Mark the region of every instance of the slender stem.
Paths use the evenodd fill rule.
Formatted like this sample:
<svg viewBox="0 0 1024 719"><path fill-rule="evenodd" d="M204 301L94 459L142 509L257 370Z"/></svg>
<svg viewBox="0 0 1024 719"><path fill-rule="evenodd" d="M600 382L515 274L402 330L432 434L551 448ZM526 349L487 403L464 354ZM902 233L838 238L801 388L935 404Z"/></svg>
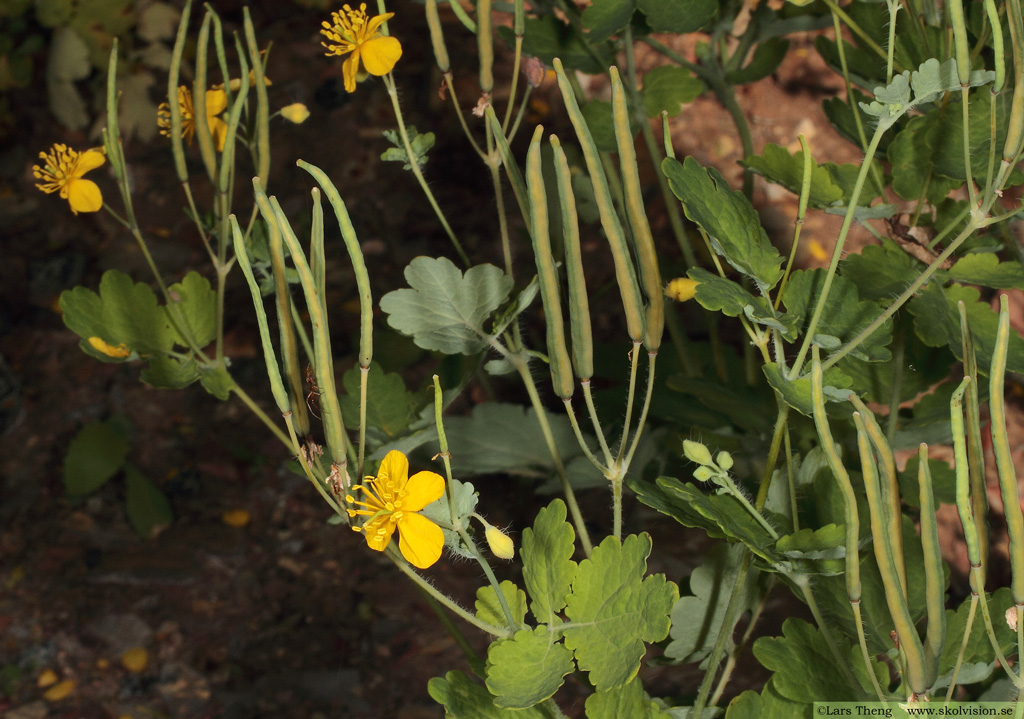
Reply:
<svg viewBox="0 0 1024 719"><path fill-rule="evenodd" d="M241 387L234 383L231 389L246 405L271 431L287 448L292 449L293 445L289 438L280 429Z"/></svg>
<svg viewBox="0 0 1024 719"><path fill-rule="evenodd" d="M588 378L580 381L581 386L591 421L598 439L600 446L605 458L605 464L609 466L613 463L613 459L602 428L598 417L593 399L591 387L591 380Z"/></svg>
<svg viewBox="0 0 1024 719"><path fill-rule="evenodd" d="M638 364L639 349L642 343L638 341L634 341L630 356L631 363L629 384L623 429L620 439L620 445L617 454L616 461L620 461L623 457L629 433L633 404L635 395L636 379Z"/></svg>
<svg viewBox="0 0 1024 719"><path fill-rule="evenodd" d="M657 355L657 351L647 353L649 359L647 385L644 401L631 446L624 460L621 464L621 471L623 475L628 471L634 454L638 446L647 418L653 394L655 375L655 367Z"/></svg>
<svg viewBox="0 0 1024 719"><path fill-rule="evenodd" d="M397 88L390 73L383 77L394 111L400 136L409 161L410 168L420 185L430 204L463 263L467 267L471 266L471 262L437 202L422 173L415 153L412 148L398 98Z"/></svg>
<svg viewBox="0 0 1024 719"><path fill-rule="evenodd" d="M593 453L585 441L580 428L573 409L571 398L567 397L562 399L569 420L572 427L578 443L588 460L600 471L604 474L609 470L605 466Z"/></svg>
<svg viewBox="0 0 1024 719"><path fill-rule="evenodd" d="M841 650L832 634L829 623L825 619L818 606L811 591L809 579L806 575L789 575L790 579L800 588L803 597L811 613L839 667L852 687L861 687L850 666L845 655Z"/></svg>
<svg viewBox="0 0 1024 719"><path fill-rule="evenodd" d="M468 126L457 97L451 71L449 70L443 74L445 84L447 88L461 126L467 139L468 139L474 149L483 160L487 156L472 134Z"/></svg>
<svg viewBox="0 0 1024 719"><path fill-rule="evenodd" d="M440 604L470 624L490 635L501 638L510 638L513 633L509 630L495 626L481 620L474 614L461 607L449 597L438 590L428 581L418 573L405 561L397 556L393 542L384 553L391 559L395 566L418 585L420 589L432 597Z"/></svg>

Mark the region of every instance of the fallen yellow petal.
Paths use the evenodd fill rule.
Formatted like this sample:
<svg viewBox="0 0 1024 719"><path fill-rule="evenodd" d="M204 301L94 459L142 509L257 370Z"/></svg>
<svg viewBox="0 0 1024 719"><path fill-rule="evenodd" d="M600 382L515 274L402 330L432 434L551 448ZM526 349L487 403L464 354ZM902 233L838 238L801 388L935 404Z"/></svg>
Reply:
<svg viewBox="0 0 1024 719"><path fill-rule="evenodd" d="M53 686L44 693L43 697L46 701L55 702L62 700L71 694L74 690L76 681L68 679L60 682Z"/></svg>
<svg viewBox="0 0 1024 719"><path fill-rule="evenodd" d="M124 668L133 673L139 674L143 672L148 665L148 653L146 649L142 647L136 647L126 651L121 657L121 663Z"/></svg>
<svg viewBox="0 0 1024 719"><path fill-rule="evenodd" d="M815 261L822 262L826 261L829 257L828 253L821 243L817 240L812 239L808 245L809 252L811 256Z"/></svg>
<svg viewBox="0 0 1024 719"><path fill-rule="evenodd" d="M131 350L123 343L116 346L109 345L102 338L93 336L87 339L89 343L95 350L114 358L123 358L127 357L131 354Z"/></svg>
<svg viewBox="0 0 1024 719"><path fill-rule="evenodd" d="M246 509L234 509L223 512L222 521L227 525L234 528L242 528L248 525L251 520L251 515Z"/></svg>
<svg viewBox="0 0 1024 719"><path fill-rule="evenodd" d="M51 669L45 669L39 676L37 680L37 687L41 688L45 688L55 684L58 680L57 674Z"/></svg>

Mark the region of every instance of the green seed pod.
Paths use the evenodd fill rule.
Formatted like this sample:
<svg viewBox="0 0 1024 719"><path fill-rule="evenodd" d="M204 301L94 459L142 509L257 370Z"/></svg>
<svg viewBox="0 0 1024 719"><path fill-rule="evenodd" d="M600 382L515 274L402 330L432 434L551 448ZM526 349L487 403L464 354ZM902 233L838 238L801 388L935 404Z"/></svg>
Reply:
<svg viewBox="0 0 1024 719"><path fill-rule="evenodd" d="M645 313L645 329L644 344L649 352L656 352L660 346L664 325L664 299L657 255L644 206L625 93L617 68L611 67L613 121L623 185L626 214L632 232L641 281L648 303Z"/></svg>
<svg viewBox="0 0 1024 719"><path fill-rule="evenodd" d="M430 33L431 41L436 62L439 68L443 73L447 73L450 69L450 63L444 39L437 7L437 0L426 0L425 6L426 18Z"/></svg>
<svg viewBox="0 0 1024 719"><path fill-rule="evenodd" d="M949 8L954 40L956 62L960 82L962 86L967 86L969 82L970 64L970 49L963 9L962 0L946 0Z"/></svg>
<svg viewBox="0 0 1024 719"><path fill-rule="evenodd" d="M551 250L549 233L547 199L541 164L541 139L543 127L537 126L527 156L527 185L531 208L531 235L547 329L547 345L552 382L557 395L564 399L570 397L573 391L573 376L565 338L564 325L554 261Z"/></svg>
<svg viewBox="0 0 1024 719"><path fill-rule="evenodd" d="M488 94L492 92L494 83L493 78L493 45L491 7L491 0L477 0L477 39L479 59L479 73L481 92Z"/></svg>
<svg viewBox="0 0 1024 719"><path fill-rule="evenodd" d="M552 135L549 139L553 149L562 220L565 260L568 281L570 326L571 330L573 359L578 378L588 381L593 375L593 346L589 303L581 252L579 228L574 195L571 184L571 174L565 154L556 136Z"/></svg>
<svg viewBox="0 0 1024 719"><path fill-rule="evenodd" d="M623 230L613 204L607 178L603 169L600 155L588 126L580 110L573 91L560 60L555 57L554 64L560 90L570 119L581 145L588 172L591 178L602 224L612 252L616 273L616 278L622 300L629 337L634 342L640 342L645 335L644 316L640 291Z"/></svg>

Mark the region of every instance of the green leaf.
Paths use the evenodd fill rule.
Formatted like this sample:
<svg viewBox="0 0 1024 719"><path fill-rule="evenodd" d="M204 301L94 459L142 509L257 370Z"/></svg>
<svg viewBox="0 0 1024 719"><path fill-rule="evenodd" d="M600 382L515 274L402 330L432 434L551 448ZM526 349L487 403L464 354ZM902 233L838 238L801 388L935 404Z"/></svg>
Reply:
<svg viewBox="0 0 1024 719"><path fill-rule="evenodd" d="M427 153L432 149L435 143L435 134L431 132L419 134L414 126L408 126L407 131L409 142L419 167L423 167L428 161ZM394 145L381 154L381 161L398 161L404 163L403 169L411 170L412 166L403 141L398 130L384 130L383 133L386 139Z"/></svg>
<svg viewBox="0 0 1024 719"><path fill-rule="evenodd" d="M879 305L869 300L859 300L858 287L842 275L836 275L833 280L813 341L822 345L832 344L831 340L820 341L819 336L835 338L844 343L854 338L874 321L882 311ZM817 307L827 272L823 269L794 271L790 276L782 296L782 301L793 324L805 331L804 320L809 322L811 312ZM891 353L887 346L891 342L892 322L888 320L850 353L852 357L870 361L887 361L891 359Z"/></svg>
<svg viewBox="0 0 1024 719"><path fill-rule="evenodd" d="M168 356L154 356L140 375L140 379L149 386L159 389L181 389L190 385L200 377L199 365L192 359L180 359Z"/></svg>
<svg viewBox="0 0 1024 719"><path fill-rule="evenodd" d="M680 201L688 218L701 226L709 235L713 249L738 271L754 280L764 296L782 277L782 258L770 242L753 207L740 191L732 191L718 170L704 168L689 155L682 163L667 157L662 163L662 171L668 179L673 192Z"/></svg>
<svg viewBox="0 0 1024 719"><path fill-rule="evenodd" d="M622 30L627 26L636 7L634 0L596 0L584 10L581 16L582 25L587 29L587 37L590 42L596 45Z"/></svg>
<svg viewBox="0 0 1024 719"><path fill-rule="evenodd" d="M937 145L933 160L937 172L949 178L965 181L963 115L958 92L942 116L938 133L941 140ZM991 130L991 106L989 90L980 90L970 94L969 101L970 110L968 136L973 177L982 178L986 176L989 151L992 143ZM995 152L1000 153L1004 145L1007 128L1010 124L1010 93L1001 93L995 98L996 120ZM1019 170L1015 169L1010 178L1010 185L1019 184L1022 180Z"/></svg>
<svg viewBox="0 0 1024 719"><path fill-rule="evenodd" d="M670 65L655 68L647 72L643 77L642 97L646 114L650 118L659 117L664 110L670 118L679 114L683 106L695 100L703 91L704 84L685 68Z"/></svg>
<svg viewBox="0 0 1024 719"><path fill-rule="evenodd" d="M946 637L939 663L939 675L949 672L955 664L967 627L967 620L970 610L971 600L967 599L955 610L946 610ZM1014 605L1010 589L1006 587L1002 587L986 595L996 637L1003 653L1012 652L1016 642L1015 634L1007 625L1003 618L1006 610ZM976 610L971 630L963 658L964 662L989 664L994 668L995 655L986 632L980 605Z"/></svg>
<svg viewBox="0 0 1024 719"><path fill-rule="evenodd" d="M780 696L774 688L774 680L770 678L766 684L760 695L752 691L745 691L731 701L727 708L725 719L812 719L812 703L793 702Z"/></svg>
<svg viewBox="0 0 1024 719"><path fill-rule="evenodd" d="M695 298L702 307L714 311L718 311L733 317L743 315L753 322L782 332L785 337L795 340L794 325L792 319L786 315L776 311L765 297L755 297L738 283L711 273L701 268L695 268L688 271L688 277L698 282Z"/></svg>
<svg viewBox="0 0 1024 719"><path fill-rule="evenodd" d="M839 575L845 571L845 525L828 524L817 529L804 528L795 533L780 537L776 544L776 551L785 558L780 564L789 564L791 573L798 574Z"/></svg>
<svg viewBox="0 0 1024 719"><path fill-rule="evenodd" d="M229 398L231 390L236 386L234 381L226 369L220 365L216 367L200 367L200 383L206 391L220 400L225 401Z"/></svg>
<svg viewBox="0 0 1024 719"><path fill-rule="evenodd" d="M96 491L120 470L124 464L129 446L128 441L115 423L109 421L86 424L81 428L69 445L64 464L64 484L69 495L84 495Z"/></svg>
<svg viewBox="0 0 1024 719"><path fill-rule="evenodd" d="M807 702L820 701L822 697L828 697L830 701L854 701L862 698L862 688L849 684L844 673L836 670L835 660L819 630L803 620L789 618L784 622L781 637L762 637L754 642L753 653L761 664L775 673L773 677L775 688L781 696L795 702Z"/></svg>
<svg viewBox="0 0 1024 719"><path fill-rule="evenodd" d="M138 534L144 538L153 538L173 521L173 513L168 499L158 488L137 470L128 465L125 472L126 482L126 510L129 522Z"/></svg>
<svg viewBox="0 0 1024 719"><path fill-rule="evenodd" d="M851 81L863 88L872 89L885 78L886 66L886 59L843 40L843 52ZM822 35L818 35L814 42L816 49L829 66L838 73L843 72L838 47L835 41ZM859 101L863 98L855 98Z"/></svg>
<svg viewBox="0 0 1024 719"><path fill-rule="evenodd" d="M892 398L895 376L899 372L899 402L910 400L928 391L938 383L947 378L955 361L951 352L926 346L912 331L903 334L904 346L902 366L896 367L894 363L870 363L847 358L841 363L842 372L853 379L851 388L866 401L888 404Z"/></svg>
<svg viewBox="0 0 1024 719"><path fill-rule="evenodd" d="M789 41L780 37L773 37L762 41L756 47L750 60L743 68L726 74L726 81L733 85L741 85L755 82L768 76L775 72L785 57L789 47Z"/></svg>
<svg viewBox="0 0 1024 719"><path fill-rule="evenodd" d="M761 156L754 155L747 158L741 164L760 174L768 180L782 185L796 194L800 194L803 177L804 154L802 150L793 155L784 147L773 144L767 144ZM821 208L841 202L844 196L843 189L833 181L832 176L825 167L819 166L812 158L811 165L811 183L808 203L810 207Z"/></svg>
<svg viewBox="0 0 1024 719"><path fill-rule="evenodd" d="M739 572L746 549L738 543L730 545L716 544L705 556L702 564L693 570L689 579L689 588L692 596L681 596L673 607L671 614L672 624L670 634L671 641L664 649L665 656L676 661L690 663L703 661L711 652L723 626L726 609L732 589L739 581ZM748 569L744 582L744 589L735 618L739 619L747 609L755 609L759 592L755 580L757 570Z"/></svg>
<svg viewBox="0 0 1024 719"><path fill-rule="evenodd" d="M451 449L453 470L457 476L470 476L484 474L509 474L540 478L546 478L554 473L554 464L534 409L513 404L488 402L476 405L469 417L450 417L445 421ZM551 414L548 418L556 446L563 448L562 458L565 463L581 453L570 423L565 416Z"/></svg>
<svg viewBox="0 0 1024 719"><path fill-rule="evenodd" d="M924 343L934 347L946 345L959 360L963 361L961 329L957 303L963 301L966 307L968 323L974 342L979 370L985 374L991 364L998 322L998 315L989 304L980 300L980 292L975 288L954 284L943 289L933 282L927 285L907 306L914 319L915 331ZM1007 359L1007 371L1019 373L1024 372L1024 339L1015 332L1010 332Z"/></svg>
<svg viewBox="0 0 1024 719"><path fill-rule="evenodd" d="M603 74L613 62L613 57L602 47L592 48L576 35L571 27L551 14L535 18L526 17L524 24L523 55L539 57L550 68L555 57L559 58L567 69L579 70L588 74ZM514 35L512 27L500 27L497 32L510 46L514 46Z"/></svg>
<svg viewBox="0 0 1024 719"><path fill-rule="evenodd" d="M623 685L636 676L645 650L644 642L657 642L667 637L670 627L669 614L678 594L678 588L661 574L644 577L651 548L650 536L646 534L627 536L622 544L614 537L608 537L594 549L591 557L580 563L568 600L565 612L571 622L564 631L565 646L573 650L579 669L589 672L589 679L598 691Z"/></svg>
<svg viewBox="0 0 1024 719"><path fill-rule="evenodd" d="M694 32L700 29L713 19L719 8L717 0L637 0L637 6L645 16L647 23L654 32L678 33L682 34Z"/></svg>
<svg viewBox="0 0 1024 719"><path fill-rule="evenodd" d="M538 622L553 625L558 621L556 614L564 608L571 584L577 572L577 563L573 561L575 533L572 527L566 520L566 507L562 499L557 499L537 513L533 527L523 530L521 552L523 564L523 580L531 600L531 612Z"/></svg>
<svg viewBox="0 0 1024 719"><path fill-rule="evenodd" d="M216 338L216 292L212 289L209 280L194 271L188 273L181 282L169 286L168 291L198 348L202 349ZM187 342L174 330L175 341L180 345L187 346Z"/></svg>
<svg viewBox="0 0 1024 719"><path fill-rule="evenodd" d="M388 322L391 327L413 338L419 347L449 354L474 354L487 347L490 336L484 329L485 320L507 299L513 280L495 266L487 264L475 266L463 273L447 258L416 257L405 269L405 277L411 288L389 292L380 299L381 309L388 314Z"/></svg>
<svg viewBox="0 0 1024 719"><path fill-rule="evenodd" d="M563 677L574 670L572 654L545 625L532 629L523 629L516 633L512 639L501 639L491 644L487 654L486 679L487 688L494 696L494 702L496 706L519 709L528 708L551 697L563 682Z"/></svg>
<svg viewBox="0 0 1024 719"><path fill-rule="evenodd" d="M433 699L445 707L446 719L548 719L548 714L538 708L516 710L497 707L490 693L482 686L474 682L460 671L450 671L442 678L432 678L428 684L428 692Z"/></svg>
<svg viewBox="0 0 1024 719"><path fill-rule="evenodd" d="M811 416L812 412L811 391L811 384L809 376L805 375L791 381L776 363L770 363L762 367L770 385L780 393L787 404L806 416ZM826 401L847 401L849 394L849 388L852 383L852 379L834 366L824 372L823 380L824 384L823 390Z"/></svg>
<svg viewBox="0 0 1024 719"><path fill-rule="evenodd" d="M460 535L456 530L449 528L451 521L451 513L448 502L448 491L439 498L423 509L421 513L441 527L444 535L445 545L448 549L457 555L467 559L476 559L476 554L466 547ZM450 486L450 492L454 503L456 519L468 525L470 515L475 511L478 500L478 494L475 490L473 484L452 478Z"/></svg>
<svg viewBox="0 0 1024 719"><path fill-rule="evenodd" d="M998 257L992 253L970 253L960 258L949 271L949 277L959 282L983 286L998 289L1024 289L1024 269L1019 262L1012 261L1006 262L1000 262Z"/></svg>
<svg viewBox="0 0 1024 719"><path fill-rule="evenodd" d="M850 254L840 263L840 274L855 286L860 297L865 300L888 300L897 297L915 280L920 273L913 258L893 243L889 242L882 245L865 245L858 254Z"/></svg>
<svg viewBox="0 0 1024 719"><path fill-rule="evenodd" d="M368 368L366 421L367 426L379 429L389 438L396 438L406 429L419 407L420 403L415 395L407 391L401 375L397 373L386 373L377 362L372 362ZM346 393L340 399L343 416L349 429L357 429L359 424L360 387L362 370L357 365L343 374L342 383Z"/></svg>
<svg viewBox="0 0 1024 719"><path fill-rule="evenodd" d="M133 282L129 276L116 270L108 270L101 278L98 294L85 287L77 287L60 295L60 306L65 324L82 338L99 337L112 346L124 344L140 354L161 353L170 350L174 343L174 333L171 328L164 308L158 306L156 296L147 285Z"/></svg>
<svg viewBox="0 0 1024 719"><path fill-rule="evenodd" d="M636 678L622 686L604 691L597 691L586 698L585 709L587 719L671 719L671 715L664 712L654 702L647 698L642 683Z"/></svg>
<svg viewBox="0 0 1024 719"><path fill-rule="evenodd" d="M939 112L932 112L926 115L913 117L895 137L888 147L888 158L892 168L892 189L904 200L915 200L922 198L934 205L962 183L936 174L934 159L945 140L940 133L942 129Z"/></svg>
<svg viewBox="0 0 1024 719"><path fill-rule="evenodd" d="M481 587L477 590L475 606L476 615L479 619L497 627L506 627L509 623L497 598L497 594L491 585ZM522 625L525 619L527 608L527 598L525 592L510 581L504 580L499 585L513 616L513 618L518 624Z"/></svg>

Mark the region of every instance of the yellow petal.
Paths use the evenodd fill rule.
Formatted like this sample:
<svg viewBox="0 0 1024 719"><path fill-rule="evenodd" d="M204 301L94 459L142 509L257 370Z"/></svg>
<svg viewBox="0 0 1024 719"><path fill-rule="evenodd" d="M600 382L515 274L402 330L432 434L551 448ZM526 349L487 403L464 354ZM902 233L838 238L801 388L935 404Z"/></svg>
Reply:
<svg viewBox="0 0 1024 719"><path fill-rule="evenodd" d="M223 89L212 89L205 92L206 112L208 119L217 115L227 108L227 95Z"/></svg>
<svg viewBox="0 0 1024 719"><path fill-rule="evenodd" d="M43 698L47 701L52 702L60 701L70 695L75 690L75 681L70 679L66 679L52 686L43 694Z"/></svg>
<svg viewBox="0 0 1024 719"><path fill-rule="evenodd" d="M123 343L116 346L112 346L107 343L100 337L93 336L88 338L88 343L96 350L108 356L115 358L123 358L127 357L131 354L131 350Z"/></svg>
<svg viewBox="0 0 1024 719"><path fill-rule="evenodd" d="M396 450L391 450L385 457L380 466L377 476L377 486L382 494L387 494L388 487L393 487L395 494L405 486L408 479L408 460L403 452ZM388 498L382 496L381 498L387 500Z"/></svg>
<svg viewBox="0 0 1024 719"><path fill-rule="evenodd" d="M44 688L51 686L58 681L58 675L51 669L47 667L40 675L37 680L37 687Z"/></svg>
<svg viewBox="0 0 1024 719"><path fill-rule="evenodd" d="M376 76L381 76L390 72L402 55L402 48L400 43L396 38L388 36L381 36L364 42L360 48L363 65L370 74Z"/></svg>
<svg viewBox="0 0 1024 719"><path fill-rule="evenodd" d="M344 62L343 65L343 71L344 85L346 92L353 93L356 88L356 76L358 71L359 61L359 52L357 48Z"/></svg>
<svg viewBox="0 0 1024 719"><path fill-rule="evenodd" d="M80 155L76 169L78 177L104 164L105 160L105 154L99 150L91 149L84 152Z"/></svg>
<svg viewBox="0 0 1024 719"><path fill-rule="evenodd" d="M363 34L364 37L371 37L376 34L381 25L386 21L390 19L394 16L393 12L375 16L369 20Z"/></svg>
<svg viewBox="0 0 1024 719"><path fill-rule="evenodd" d="M233 509L223 512L222 517L223 523L233 528L243 528L249 524L251 520L251 515L246 509Z"/></svg>
<svg viewBox="0 0 1024 719"><path fill-rule="evenodd" d="M209 125L214 144L218 152L223 152L228 127L226 122L219 118L210 118Z"/></svg>
<svg viewBox="0 0 1024 719"><path fill-rule="evenodd" d="M373 550L382 552L386 549L390 542L395 529L395 524L391 520L391 514L366 523L361 529L365 535L368 546Z"/></svg>
<svg viewBox="0 0 1024 719"><path fill-rule="evenodd" d="M421 569L425 569L431 566L440 558L444 540L443 533L440 527L422 515L414 512L404 512L398 522L400 537L399 547L403 556L414 566Z"/></svg>
<svg viewBox="0 0 1024 719"><path fill-rule="evenodd" d="M401 510L411 512L417 512L441 497L444 492L444 479L436 473L428 471L421 471L411 477L405 487L405 493L403 497Z"/></svg>
<svg viewBox="0 0 1024 719"><path fill-rule="evenodd" d="M102 194L98 186L90 180L82 179L75 179L68 182L67 197L72 210L76 215L80 212L96 212L103 206Z"/></svg>
<svg viewBox="0 0 1024 719"><path fill-rule="evenodd" d="M280 112L281 116L294 124L301 124L310 116L310 112L304 104L300 103L294 103L281 109Z"/></svg>

